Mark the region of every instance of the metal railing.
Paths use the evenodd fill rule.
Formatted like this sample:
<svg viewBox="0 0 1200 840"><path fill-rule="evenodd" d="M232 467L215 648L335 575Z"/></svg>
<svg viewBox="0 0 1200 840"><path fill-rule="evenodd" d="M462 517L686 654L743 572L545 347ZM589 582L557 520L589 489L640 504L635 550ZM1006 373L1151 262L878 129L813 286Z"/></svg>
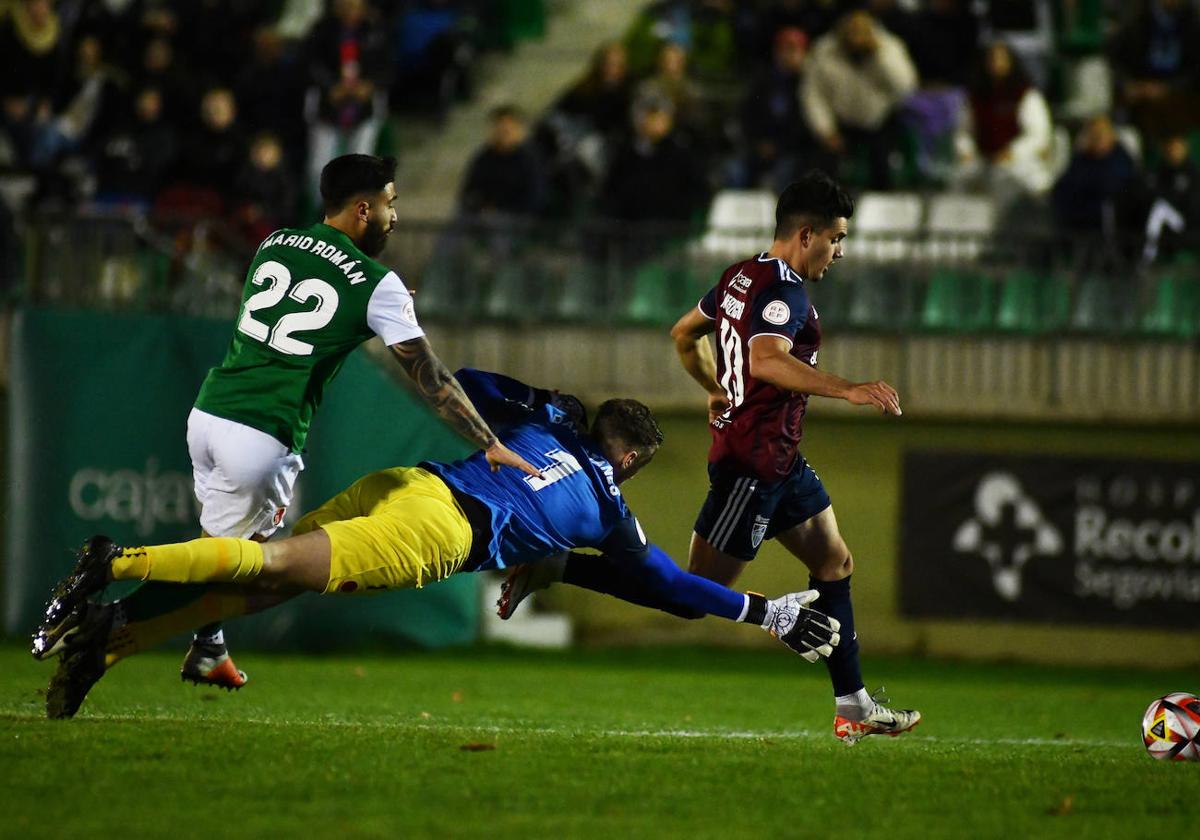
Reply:
<svg viewBox="0 0 1200 840"><path fill-rule="evenodd" d="M827 328L849 332L1124 336L1190 340L1200 331L1200 270L1194 261L1161 259L1156 267L1141 266L1138 238L1063 238L1047 234L924 235L877 233L849 238L846 255L811 292ZM590 222L584 225L511 223L401 223L383 256L416 292L418 312L429 323L668 325L699 299L729 264L766 246L769 230L702 231L679 225ZM108 215L33 220L25 238L23 300L36 303L226 316L235 311L254 244L217 220Z"/></svg>

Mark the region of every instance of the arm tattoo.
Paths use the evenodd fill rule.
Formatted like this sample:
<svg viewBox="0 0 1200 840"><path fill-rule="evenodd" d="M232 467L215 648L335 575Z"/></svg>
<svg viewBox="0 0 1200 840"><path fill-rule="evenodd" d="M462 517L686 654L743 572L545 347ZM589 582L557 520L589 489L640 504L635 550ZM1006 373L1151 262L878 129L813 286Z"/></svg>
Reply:
<svg viewBox="0 0 1200 840"><path fill-rule="evenodd" d="M482 449L487 449L497 441L497 437L476 410L458 382L434 352L428 341L423 337L391 345L389 349L408 374L422 397L431 405L444 420L460 434Z"/></svg>

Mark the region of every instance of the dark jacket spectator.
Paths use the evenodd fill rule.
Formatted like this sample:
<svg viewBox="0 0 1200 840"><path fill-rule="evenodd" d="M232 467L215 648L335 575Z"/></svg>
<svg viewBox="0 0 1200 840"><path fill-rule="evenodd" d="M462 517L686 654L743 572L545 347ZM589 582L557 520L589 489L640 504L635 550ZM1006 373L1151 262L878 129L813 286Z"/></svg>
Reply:
<svg viewBox="0 0 1200 840"><path fill-rule="evenodd" d="M809 41L804 32L794 27L787 27L777 33L773 48L773 61L770 68L761 73L750 88L741 108L741 130L747 153L743 186L756 186L764 175L771 173L771 186L778 191L795 174L797 158L812 146L813 140L804 118L799 99L799 89Z"/></svg>
<svg viewBox="0 0 1200 840"><path fill-rule="evenodd" d="M161 92L165 118L180 124L193 123L199 96L196 80L179 66L174 48L168 38L154 37L148 40L143 49L140 68L134 75L134 83L139 89L154 88Z"/></svg>
<svg viewBox="0 0 1200 840"><path fill-rule="evenodd" d="M298 194L296 177L288 170L283 147L278 138L267 131L255 136L250 145L249 154L234 183L233 198L237 205L236 215L250 242L259 242L273 231L285 226L295 215L295 206Z"/></svg>
<svg viewBox="0 0 1200 840"><path fill-rule="evenodd" d="M225 88L213 88L205 93L201 101L199 127L191 132L185 145L185 155L180 161L179 180L194 186L213 190L226 202L232 197L235 179L245 158L245 142L237 117L237 106L232 92Z"/></svg>
<svg viewBox="0 0 1200 840"><path fill-rule="evenodd" d="M240 116L247 130L253 132L268 131L277 136L283 145L285 159L294 164L303 160L305 144L305 126L303 116L304 94L304 81L301 69L287 52L282 38L271 28L261 28L255 33L253 53L241 71L234 89Z"/></svg>
<svg viewBox="0 0 1200 840"><path fill-rule="evenodd" d="M908 32L897 32L905 41L908 46L922 86L946 85L960 87L967 83L977 51L979 39L978 23L966 0L930 0L925 8L915 14Z"/></svg>
<svg viewBox="0 0 1200 840"><path fill-rule="evenodd" d="M61 22L50 0L21 0L12 6L11 13L0 17L0 56L3 56L4 70L0 75L0 95L18 94L33 97L35 110L48 104L60 88L64 73L71 65L67 52L69 45L64 35Z"/></svg>
<svg viewBox="0 0 1200 840"><path fill-rule="evenodd" d="M1200 124L1200 84L1200 27L1195 10L1187 0L1144 0L1137 11L1113 37L1110 50L1120 101L1129 108L1132 120L1144 135L1157 139Z"/></svg>
<svg viewBox="0 0 1200 840"><path fill-rule="evenodd" d="M674 131L669 103L652 100L636 105L635 134L617 152L610 167L603 195L608 216L627 221L688 221L705 206L708 196L703 170L693 152Z"/></svg>
<svg viewBox="0 0 1200 840"><path fill-rule="evenodd" d="M114 125L100 146L97 163L98 197L102 202L117 202L134 201L149 205L174 168L179 150L179 138L174 124L164 117L163 93L154 88L144 88L136 95L133 117Z"/></svg>
<svg viewBox="0 0 1200 840"><path fill-rule="evenodd" d="M471 161L460 192L460 208L463 215L471 217L487 217L496 215L519 216L533 216L542 209L545 198L545 179L540 162L527 139L527 128L523 117L516 109L506 106L495 109L492 114L490 135L487 142Z"/></svg>
<svg viewBox="0 0 1200 840"><path fill-rule="evenodd" d="M1122 202L1128 195L1128 189L1136 184L1137 171L1132 157L1117 141L1111 121L1106 117L1097 117L1086 124L1080 133L1076 150L1067 169L1053 186L1053 203L1059 223L1065 230L1111 235L1122 225Z"/></svg>
<svg viewBox="0 0 1200 840"><path fill-rule="evenodd" d="M635 99L646 97L664 98L670 102L674 117L675 130L687 133L697 140L702 136L704 117L702 111L702 101L699 86L688 76L688 54L685 48L677 43L667 42L659 48L655 74L641 83L636 90Z"/></svg>
<svg viewBox="0 0 1200 840"><path fill-rule="evenodd" d="M391 80L391 60L386 31L375 18L372 10L365 0L334 0L332 14L326 16L314 27L307 45L307 64L312 82L318 91L317 116L319 121L344 129L355 127L376 115L374 101L376 94L387 90Z"/></svg>
<svg viewBox="0 0 1200 840"><path fill-rule="evenodd" d="M556 109L571 116L584 120L590 128L609 138L617 137L627 131L632 94L632 87L628 74L625 48L619 42L610 42L599 47L594 53L587 74L567 91L557 104Z"/></svg>

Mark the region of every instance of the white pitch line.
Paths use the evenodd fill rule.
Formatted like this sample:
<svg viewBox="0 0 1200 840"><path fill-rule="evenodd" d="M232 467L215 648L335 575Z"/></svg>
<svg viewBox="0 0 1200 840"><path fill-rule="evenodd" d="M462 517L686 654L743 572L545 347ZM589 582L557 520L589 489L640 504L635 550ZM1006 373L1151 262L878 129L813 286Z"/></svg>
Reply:
<svg viewBox="0 0 1200 840"><path fill-rule="evenodd" d="M409 730L429 732L464 731L497 735L530 736L589 736L611 738L648 739L652 738L742 740L816 740L833 738L829 733L806 730L772 731L737 730L647 729L642 730L577 728L534 725L529 726L417 721L352 721L341 719L319 719L297 720L249 718L214 718L199 720L168 715L138 715L86 714L79 720L101 720L119 722L217 723L240 723L271 727L313 726L356 729ZM967 738L948 736L927 735L919 732L906 734L906 738L940 745L1066 747L1134 749L1137 741L1095 740L1043 738Z"/></svg>

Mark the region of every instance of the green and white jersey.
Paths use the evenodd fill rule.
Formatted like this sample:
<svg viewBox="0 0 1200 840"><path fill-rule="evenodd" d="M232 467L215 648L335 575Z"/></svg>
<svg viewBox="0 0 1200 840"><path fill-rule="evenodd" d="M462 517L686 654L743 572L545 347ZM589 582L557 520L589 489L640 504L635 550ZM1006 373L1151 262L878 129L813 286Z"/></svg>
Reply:
<svg viewBox="0 0 1200 840"><path fill-rule="evenodd" d="M390 345L422 336L411 295L396 273L362 253L347 235L321 222L307 229L284 229L269 236L260 246L248 270L240 313L223 364L209 371L194 405L202 411L264 431L299 453L303 448L311 420L329 381L336 375L348 354L374 334Z"/></svg>

